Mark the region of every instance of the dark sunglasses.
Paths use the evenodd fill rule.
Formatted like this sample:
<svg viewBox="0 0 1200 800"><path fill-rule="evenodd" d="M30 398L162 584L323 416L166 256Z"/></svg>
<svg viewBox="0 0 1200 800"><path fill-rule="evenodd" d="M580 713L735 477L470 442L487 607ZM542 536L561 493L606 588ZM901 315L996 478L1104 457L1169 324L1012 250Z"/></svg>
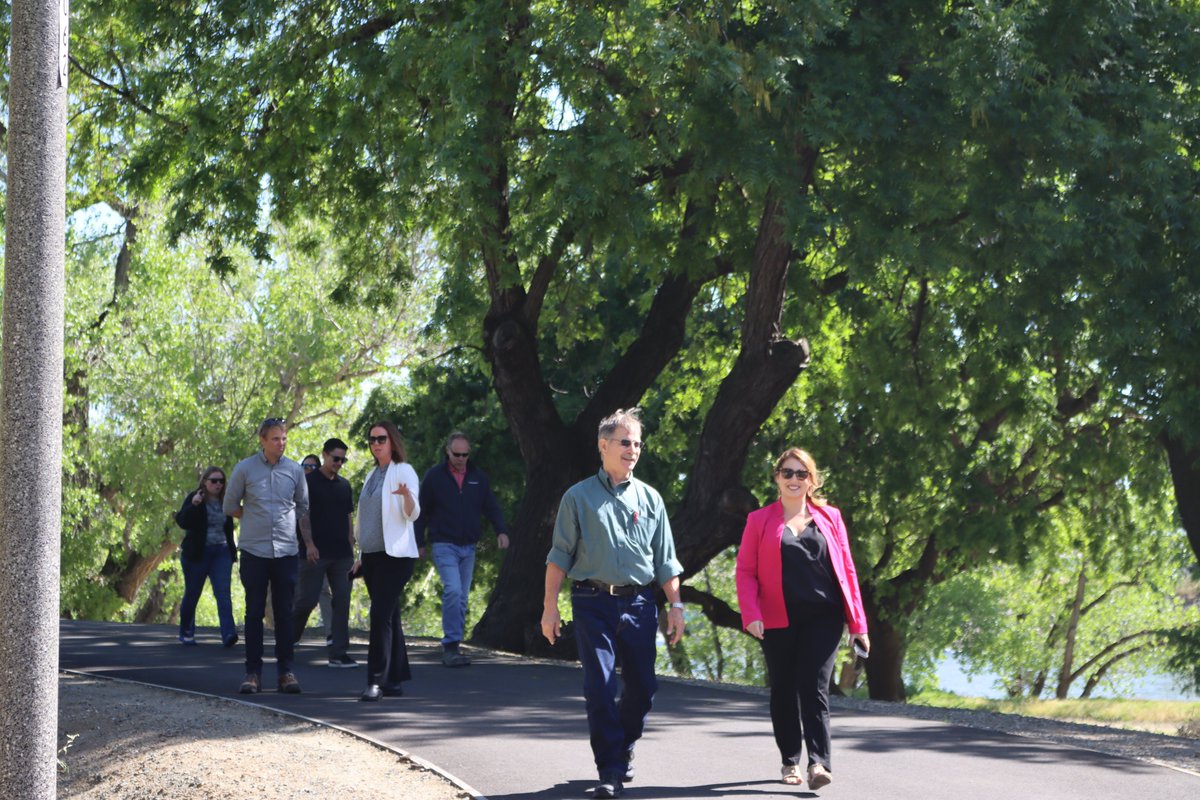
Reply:
<svg viewBox="0 0 1200 800"><path fill-rule="evenodd" d="M456 458L468 458L470 454L469 452L461 453L451 451L451 455Z"/></svg>
<svg viewBox="0 0 1200 800"><path fill-rule="evenodd" d="M303 463L302 465L303 469L308 470L316 469L320 465L309 463Z"/></svg>
<svg viewBox="0 0 1200 800"><path fill-rule="evenodd" d="M331 460L335 463L339 464L344 463L348 461L348 457L344 456L331 455Z"/></svg>
<svg viewBox="0 0 1200 800"><path fill-rule="evenodd" d="M617 442L621 446L626 448L631 447L637 450L641 450L644 444L642 441L625 438L623 439L610 439L610 441Z"/></svg>
<svg viewBox="0 0 1200 800"><path fill-rule="evenodd" d="M368 436L368 442L371 444L381 444L387 442L389 439L388 435L384 434L385 435L373 436Z"/></svg>
<svg viewBox="0 0 1200 800"><path fill-rule="evenodd" d="M206 479L209 483L223 484L226 482L226 479L222 477L210 477Z"/></svg>
<svg viewBox="0 0 1200 800"><path fill-rule="evenodd" d="M780 468L776 473L780 475L786 480L789 480L795 477L802 479L807 479L810 475L809 471L805 469Z"/></svg>

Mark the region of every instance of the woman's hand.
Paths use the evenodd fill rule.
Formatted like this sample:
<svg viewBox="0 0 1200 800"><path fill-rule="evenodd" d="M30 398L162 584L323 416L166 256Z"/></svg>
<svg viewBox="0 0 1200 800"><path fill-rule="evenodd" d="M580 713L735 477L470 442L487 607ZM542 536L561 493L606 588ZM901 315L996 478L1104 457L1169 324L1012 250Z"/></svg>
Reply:
<svg viewBox="0 0 1200 800"><path fill-rule="evenodd" d="M746 627L747 632L754 637L760 640L764 639L764 623L760 620L756 620L748 624Z"/></svg>
<svg viewBox="0 0 1200 800"><path fill-rule="evenodd" d="M191 502L193 506L198 506L204 502L204 494L203 490L199 490L194 493L192 497Z"/></svg>
<svg viewBox="0 0 1200 800"><path fill-rule="evenodd" d="M867 633L852 634L852 642L856 642L859 643L864 651L869 654L870 650L870 641Z"/></svg>

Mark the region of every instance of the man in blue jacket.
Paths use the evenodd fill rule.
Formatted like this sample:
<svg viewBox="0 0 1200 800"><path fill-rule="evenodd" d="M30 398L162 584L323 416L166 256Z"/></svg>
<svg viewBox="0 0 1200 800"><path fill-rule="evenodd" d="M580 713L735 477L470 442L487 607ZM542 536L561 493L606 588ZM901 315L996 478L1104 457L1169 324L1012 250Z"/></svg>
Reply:
<svg viewBox="0 0 1200 800"><path fill-rule="evenodd" d="M458 649L463 638L477 545L482 533L482 516L487 516L496 532L498 545L503 550L509 545L506 522L486 474L469 463L471 446L467 435L456 431L447 438L445 462L430 469L422 479L419 492L420 515L414 523L418 547L423 548L428 539L432 559L442 582L443 664L448 667L468 666L471 659Z"/></svg>

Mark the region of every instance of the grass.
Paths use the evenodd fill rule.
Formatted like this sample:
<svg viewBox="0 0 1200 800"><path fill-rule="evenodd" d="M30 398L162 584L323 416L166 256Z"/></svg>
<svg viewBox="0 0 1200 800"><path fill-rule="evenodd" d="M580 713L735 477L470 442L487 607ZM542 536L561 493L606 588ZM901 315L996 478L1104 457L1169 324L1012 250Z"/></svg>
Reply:
<svg viewBox="0 0 1200 800"><path fill-rule="evenodd" d="M908 698L909 703L926 706L989 711L1076 722L1082 722L1200 738L1200 701L1162 701L1129 699L1001 700L961 696L946 692L926 690Z"/></svg>

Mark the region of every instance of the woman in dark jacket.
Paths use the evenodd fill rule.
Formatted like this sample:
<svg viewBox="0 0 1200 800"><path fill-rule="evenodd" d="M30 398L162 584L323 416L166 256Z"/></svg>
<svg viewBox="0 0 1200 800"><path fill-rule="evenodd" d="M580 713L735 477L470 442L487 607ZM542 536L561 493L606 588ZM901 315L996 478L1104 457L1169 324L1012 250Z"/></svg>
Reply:
<svg viewBox="0 0 1200 800"><path fill-rule="evenodd" d="M186 590L181 604L179 641L185 645L195 645L195 611L206 580L210 580L218 612L221 637L224 647L233 647L238 641L230 593L232 566L237 557L233 535L234 523L222 510L226 479L224 470L211 465L206 469L196 490L188 494L174 519L186 532L180 552Z"/></svg>

